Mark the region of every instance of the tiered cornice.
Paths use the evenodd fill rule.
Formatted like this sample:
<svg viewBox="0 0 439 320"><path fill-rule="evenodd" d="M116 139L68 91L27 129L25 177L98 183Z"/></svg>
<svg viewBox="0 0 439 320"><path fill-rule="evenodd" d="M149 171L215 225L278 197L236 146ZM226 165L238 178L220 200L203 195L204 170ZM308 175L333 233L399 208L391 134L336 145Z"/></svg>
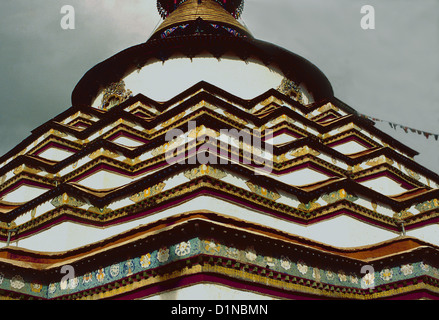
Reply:
<svg viewBox="0 0 439 320"><path fill-rule="evenodd" d="M302 105L275 90L249 101L225 94L220 89L205 83L201 83L169 102L160 104L142 96L133 97L107 111L90 110L86 113L72 109L61 118L49 122L33 133L28 141L36 141L21 151L22 155L11 160L1 168L2 183L0 191L4 197L22 185L47 189L43 194L22 204L14 204L4 201L3 221L8 223L30 216L12 237L12 241L27 237L64 219L80 220L91 225L107 226L147 215L154 210L167 207L168 203L185 201L201 192L240 202L244 205L300 224L309 225L339 215L348 215L395 232L400 232L400 212L438 198L437 177L405 156L406 148L394 149L389 145L399 145L384 135L377 137L370 134L374 125L355 115L343 115L343 109L328 101L319 107ZM253 161L249 158L250 167L239 163L217 164L212 166L221 172L247 177L252 187L237 187L214 176L194 177L194 181L203 182L196 186L189 182L151 196L151 199L111 209L112 204L156 186L157 179L164 181L198 168L197 164L183 166L166 162L162 146L167 144L165 136L170 129L186 130L190 121L202 123L204 128L194 142L186 142L184 152L186 161L203 146L215 147L220 152L230 153L218 141L212 145L208 132L214 135L222 129L235 129L271 127L274 138L287 134L293 141L273 146L272 174L266 177L254 177L252 171ZM358 137L371 151L350 155L334 150L331 146L340 135ZM401 184L404 188L401 194L384 194L361 183L378 177L389 178ZM125 178L121 184L99 190L83 182L99 173L115 174ZM282 177L294 176L303 170L321 173L321 178L298 184ZM37 208L64 195L68 200L37 218ZM73 154L58 160L48 160L40 156L50 148L65 150ZM337 117L327 125L320 123L318 113L322 114L337 108ZM428 217L427 221L436 221L437 208L433 207L419 213ZM86 119L92 124L80 130L71 128L77 119ZM280 193L295 200L297 204L292 206L279 199ZM274 199L256 192L260 186L273 193ZM129 146L116 142L122 137L135 142L136 146ZM390 208L391 214L380 210L380 206ZM6 240L8 227L5 225L2 239ZM80 200L73 207L68 199ZM405 217L416 221L411 214ZM244 160L242 149L238 155ZM409 231L411 226L409 222L405 227ZM43 135L42 127L49 131Z"/></svg>

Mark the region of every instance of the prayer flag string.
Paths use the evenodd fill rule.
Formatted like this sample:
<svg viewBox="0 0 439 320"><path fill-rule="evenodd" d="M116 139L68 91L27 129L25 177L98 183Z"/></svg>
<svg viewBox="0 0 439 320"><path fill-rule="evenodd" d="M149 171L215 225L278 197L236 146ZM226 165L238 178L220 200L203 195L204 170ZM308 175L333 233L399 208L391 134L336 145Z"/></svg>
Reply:
<svg viewBox="0 0 439 320"><path fill-rule="evenodd" d="M391 122L389 121L380 119L362 114L360 114L360 116L376 122L388 123L392 129L396 130L397 128L401 128L406 133L413 132L411 133L416 133L423 136L428 139L433 136L436 141L438 141L439 139L439 133L433 133L409 127L405 125L400 124Z"/></svg>

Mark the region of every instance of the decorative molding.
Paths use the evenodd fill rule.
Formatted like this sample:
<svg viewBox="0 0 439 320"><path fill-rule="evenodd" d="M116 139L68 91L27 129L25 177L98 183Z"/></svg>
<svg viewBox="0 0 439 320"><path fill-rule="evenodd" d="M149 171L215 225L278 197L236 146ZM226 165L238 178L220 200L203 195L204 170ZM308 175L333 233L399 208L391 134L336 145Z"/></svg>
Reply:
<svg viewBox="0 0 439 320"><path fill-rule="evenodd" d="M346 199L347 200L351 202L354 202L358 200L359 199L357 196L349 194L345 189L341 189L341 190L336 191L329 194L326 194L321 197L323 200L329 204L335 203L335 202Z"/></svg>
<svg viewBox="0 0 439 320"><path fill-rule="evenodd" d="M304 98L301 90L299 86L293 81L289 79L285 78L283 78L281 83L277 89L280 92L291 98L296 101L302 104L306 104L304 102Z"/></svg>
<svg viewBox="0 0 439 320"><path fill-rule="evenodd" d="M90 160L91 159L95 159L101 156L104 156L109 158L114 159L118 158L120 156L118 153L110 151L106 149L100 148L102 149L97 150L89 155Z"/></svg>
<svg viewBox="0 0 439 320"><path fill-rule="evenodd" d="M101 215L109 214L109 213L113 212L113 210L109 208L107 207L109 206L103 206L105 207L101 208L94 206L92 206L88 208L88 210L89 212L94 213Z"/></svg>
<svg viewBox="0 0 439 320"><path fill-rule="evenodd" d="M147 198L149 198L162 192L166 185L166 184L162 182L158 184L148 188L131 196L129 199L136 203L141 201Z"/></svg>
<svg viewBox="0 0 439 320"><path fill-rule="evenodd" d="M412 178L419 181L421 177L420 176L418 173L406 167L404 167L405 172Z"/></svg>
<svg viewBox="0 0 439 320"><path fill-rule="evenodd" d="M361 261L346 259L340 256L336 258L339 262L336 267L322 259L311 258L314 254L306 247L299 247L300 251L290 248L280 257L261 251L262 246L254 245L241 248L226 244L221 240L213 240L203 237L189 237L172 244L172 238L166 241L141 251L142 245L138 247L131 257L112 261L107 258L105 264L95 263L89 263L86 270L72 279L63 282L61 278L51 277L41 282L29 278L27 273L8 269L0 274L0 289L39 299L66 299L70 300L91 299L103 299L130 294L134 290L146 289L164 282L169 282L182 276L205 274L225 276L236 285L250 283L276 290L291 295L309 294L317 298L334 297L364 300L392 297L421 290L426 290L434 294L438 293L439 270L436 265L423 261L422 255L409 262L392 263L390 266L385 264L372 272L365 275L360 272ZM146 296L156 293L145 291ZM37 273L45 273L43 269Z"/></svg>
<svg viewBox="0 0 439 320"><path fill-rule="evenodd" d="M195 168L185 171L184 176L190 180L192 180L206 175L216 179L220 180L226 177L227 175L224 171L218 168L215 168L211 166L203 164L196 168Z"/></svg>
<svg viewBox="0 0 439 320"><path fill-rule="evenodd" d="M317 157L321 154L318 151L311 148L307 146L303 146L305 147L301 147L291 152L290 154L295 157L300 157L306 155L312 155L316 157Z"/></svg>
<svg viewBox="0 0 439 320"><path fill-rule="evenodd" d="M415 215L407 210L404 210L394 214L393 216L394 218L399 220L403 220L407 218L409 218Z"/></svg>
<svg viewBox="0 0 439 320"><path fill-rule="evenodd" d="M318 203L317 202L318 199L314 199L307 203L301 203L298 207L298 209L308 212L312 211L321 207L322 206Z"/></svg>
<svg viewBox="0 0 439 320"><path fill-rule="evenodd" d="M439 203L438 199L432 199L434 200L427 201L416 205L415 207L420 213L438 208L439 208Z"/></svg>
<svg viewBox="0 0 439 320"><path fill-rule="evenodd" d="M71 196L70 196L66 193L63 194L58 196L54 198L51 202L51 204L55 207L59 207L63 205L68 205L74 207L81 207L86 204L86 203Z"/></svg>
<svg viewBox="0 0 439 320"><path fill-rule="evenodd" d="M132 91L125 88L125 84L123 80L117 83L113 83L103 91L103 95L101 104L99 109L109 110L125 101L132 95Z"/></svg>
<svg viewBox="0 0 439 320"><path fill-rule="evenodd" d="M332 103L328 102L330 103L328 103L324 105L319 108L318 107L318 112L323 113L328 111L333 110L338 112L340 109L332 104Z"/></svg>
<svg viewBox="0 0 439 320"><path fill-rule="evenodd" d="M248 125L248 122L230 113L226 111L223 111L225 116L229 119L242 125Z"/></svg>
<svg viewBox="0 0 439 320"><path fill-rule="evenodd" d="M156 148L151 151L152 156L155 157L159 156L163 154L171 148L176 148L181 145L185 142L185 139L181 137L178 137L173 140L162 145Z"/></svg>
<svg viewBox="0 0 439 320"><path fill-rule="evenodd" d="M252 182L248 181L246 184L252 192L257 194L261 196L269 199L273 201L277 201L281 196L277 193L273 191L267 189L258 185L253 184Z"/></svg>
<svg viewBox="0 0 439 320"><path fill-rule="evenodd" d="M386 163L393 166L394 162L392 159L388 158L384 155L381 156L377 157L373 159L367 161L366 164L366 165L371 166L375 166Z"/></svg>
<svg viewBox="0 0 439 320"><path fill-rule="evenodd" d="M207 135L213 137L219 137L221 133L213 129L207 128L203 125L201 125L194 129L189 131L188 136L190 138L195 138L193 139L200 137L204 135Z"/></svg>

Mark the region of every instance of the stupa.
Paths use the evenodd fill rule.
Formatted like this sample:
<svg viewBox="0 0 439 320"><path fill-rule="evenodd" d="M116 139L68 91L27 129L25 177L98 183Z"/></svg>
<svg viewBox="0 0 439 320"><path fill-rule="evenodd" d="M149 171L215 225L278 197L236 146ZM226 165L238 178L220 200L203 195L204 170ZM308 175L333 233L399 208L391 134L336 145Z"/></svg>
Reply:
<svg viewBox="0 0 439 320"><path fill-rule="evenodd" d="M439 291L438 251L439 176L414 161L417 152L377 129L374 125L336 97L326 76L309 61L281 47L256 39L240 19L244 5L244 0L157 0L157 8L164 21L146 42L127 49L100 63L86 73L73 90L71 107L34 130L28 137L0 159L0 298L5 299L78 300L123 299L437 299Z"/></svg>

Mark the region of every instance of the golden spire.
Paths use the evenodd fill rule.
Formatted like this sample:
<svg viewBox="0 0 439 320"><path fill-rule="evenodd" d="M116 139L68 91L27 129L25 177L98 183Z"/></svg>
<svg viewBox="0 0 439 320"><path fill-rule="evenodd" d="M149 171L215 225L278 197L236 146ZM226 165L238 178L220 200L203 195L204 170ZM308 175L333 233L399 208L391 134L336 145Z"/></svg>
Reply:
<svg viewBox="0 0 439 320"><path fill-rule="evenodd" d="M236 18L239 18L242 13L244 5L244 0L213 0L222 6L226 10ZM157 7L160 14L164 19L171 13L175 10L183 3L188 0L157 0ZM204 0L198 0L200 3Z"/></svg>
<svg viewBox="0 0 439 320"><path fill-rule="evenodd" d="M176 26L181 26L196 21L197 19L201 19L214 25L219 25L228 27L241 34L250 35L248 29L244 26L229 12L220 4L215 0L187 0L183 2L165 18L164 22L158 27L154 34L156 35Z"/></svg>

